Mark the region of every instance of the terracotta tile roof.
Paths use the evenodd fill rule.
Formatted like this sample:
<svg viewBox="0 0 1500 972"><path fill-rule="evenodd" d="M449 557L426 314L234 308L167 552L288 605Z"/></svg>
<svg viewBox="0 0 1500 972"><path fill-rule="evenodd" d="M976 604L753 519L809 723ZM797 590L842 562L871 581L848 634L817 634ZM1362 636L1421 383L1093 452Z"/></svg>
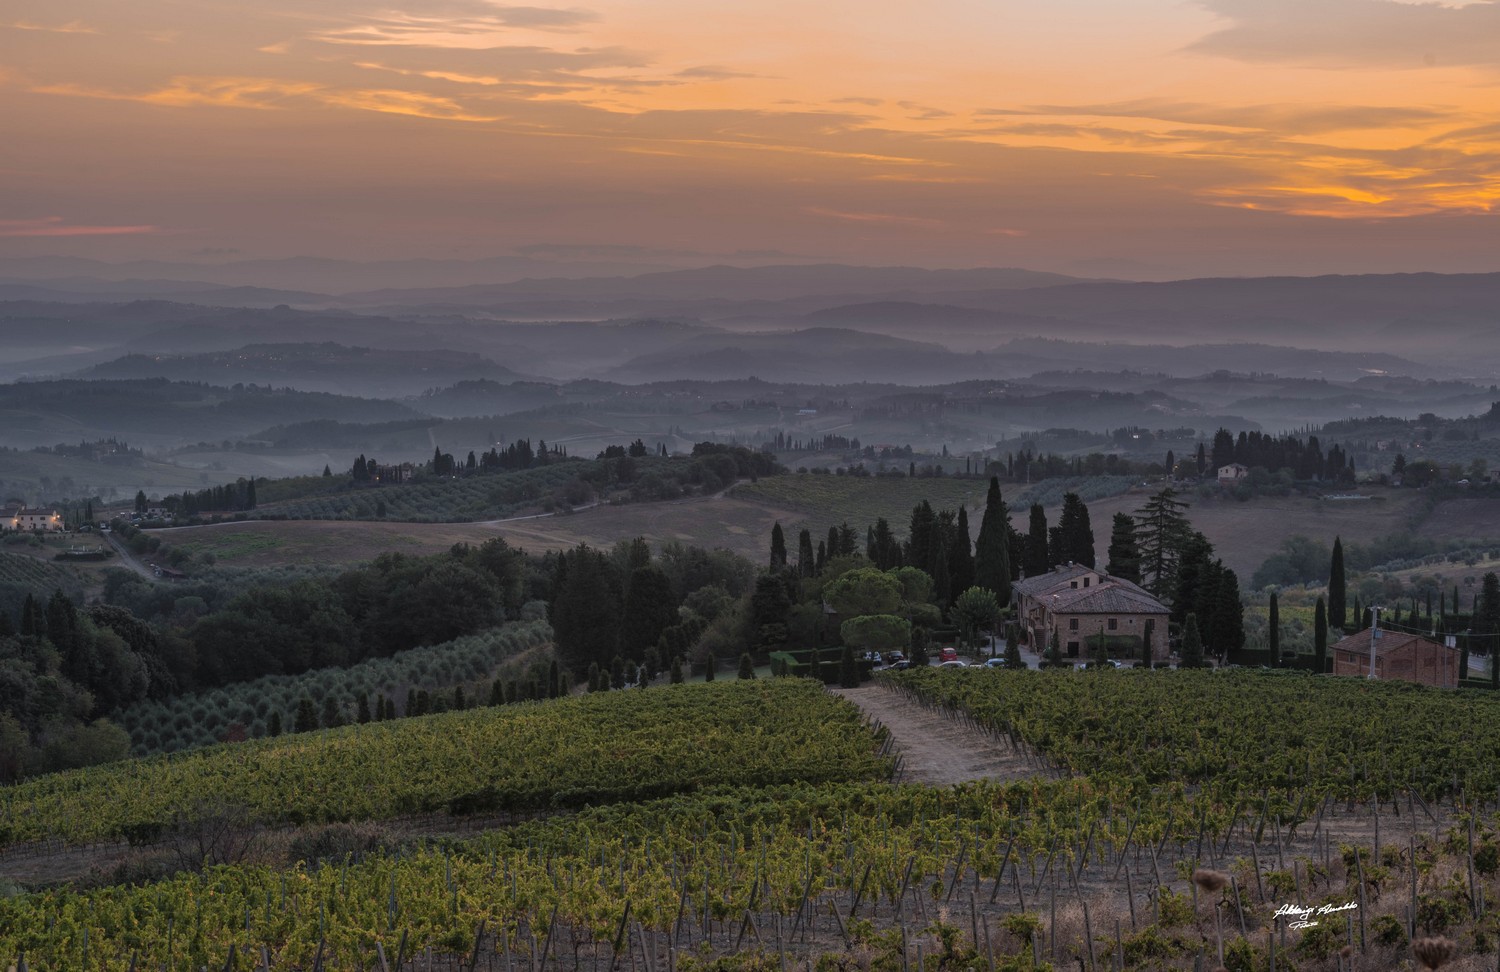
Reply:
<svg viewBox="0 0 1500 972"><path fill-rule="evenodd" d="M1042 575L1022 580L1013 585L1013 590L1044 604L1048 610L1056 613L1151 614L1167 614L1169 609L1148 592L1132 582L1108 575L1104 571L1070 563ZM1086 587L1073 585L1078 578L1089 574L1097 575L1099 582Z"/></svg>
<svg viewBox="0 0 1500 972"><path fill-rule="evenodd" d="M1420 643L1425 647L1441 649L1447 647L1416 634L1389 630L1381 630L1376 641L1376 651L1377 657L1402 649L1414 643ZM1336 652L1352 652L1368 659L1370 648L1370 630L1365 630L1348 636L1330 646L1330 650ZM1459 648L1446 649L1457 653Z"/></svg>
<svg viewBox="0 0 1500 972"><path fill-rule="evenodd" d="M1061 614L1169 614L1169 609L1154 597L1127 582L1108 581L1096 586L1075 590L1070 589L1047 597L1049 610Z"/></svg>

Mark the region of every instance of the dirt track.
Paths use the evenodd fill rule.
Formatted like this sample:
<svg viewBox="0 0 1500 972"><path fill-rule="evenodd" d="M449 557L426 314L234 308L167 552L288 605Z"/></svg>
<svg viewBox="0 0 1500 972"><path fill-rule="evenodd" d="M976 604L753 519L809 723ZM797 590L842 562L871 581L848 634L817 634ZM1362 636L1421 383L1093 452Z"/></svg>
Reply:
<svg viewBox="0 0 1500 972"><path fill-rule="evenodd" d="M853 702L870 717L877 720L892 733L897 751L902 755L902 781L939 785L947 785L981 779L1016 779L1040 775L1040 770L1012 749L937 712L918 705L901 695L875 685L868 685L855 689L837 689L837 693Z"/></svg>

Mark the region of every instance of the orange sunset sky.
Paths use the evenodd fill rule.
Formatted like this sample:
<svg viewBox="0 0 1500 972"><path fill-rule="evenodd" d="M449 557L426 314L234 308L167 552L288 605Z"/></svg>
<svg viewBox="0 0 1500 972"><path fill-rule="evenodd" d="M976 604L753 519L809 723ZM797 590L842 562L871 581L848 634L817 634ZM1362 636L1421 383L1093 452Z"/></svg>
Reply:
<svg viewBox="0 0 1500 972"><path fill-rule="evenodd" d="M520 252L575 258L603 254L667 263L828 261L953 266L1002 265L1121 277L1416 270L1500 271L1500 1L1421 3L1392 0L860 0L582 0L578 6L517 6L473 0L6 0L0 11L0 254L215 260L294 256L472 259Z"/></svg>

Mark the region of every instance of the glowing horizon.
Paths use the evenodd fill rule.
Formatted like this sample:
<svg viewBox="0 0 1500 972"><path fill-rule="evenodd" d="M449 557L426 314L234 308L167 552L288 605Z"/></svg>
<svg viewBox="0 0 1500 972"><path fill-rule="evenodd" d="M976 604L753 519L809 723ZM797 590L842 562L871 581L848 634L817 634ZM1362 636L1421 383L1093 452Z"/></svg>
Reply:
<svg viewBox="0 0 1500 972"><path fill-rule="evenodd" d="M1145 277L1222 271L1500 270L1495 223L1500 197L1500 124L1496 120L1500 2L1428 3L1393 0L1140 0L1127 4L1080 0L1033 5L947 0L912 11L850 2L691 5L680 0L598 0L583 6L512 6L480 0L330 1L309 9L280 0L142 0L134 4L16 0L0 22L0 111L10 142L0 162L0 253L176 258L231 249L245 256L483 257L535 246L620 247L712 257L746 250L841 262L1025 266L1069 272L1136 266Z"/></svg>

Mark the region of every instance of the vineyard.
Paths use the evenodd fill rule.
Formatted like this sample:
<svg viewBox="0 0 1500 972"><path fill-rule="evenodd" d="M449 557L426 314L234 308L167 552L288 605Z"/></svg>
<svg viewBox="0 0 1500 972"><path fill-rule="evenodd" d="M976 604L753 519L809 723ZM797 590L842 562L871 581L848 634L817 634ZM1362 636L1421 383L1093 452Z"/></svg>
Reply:
<svg viewBox="0 0 1500 972"><path fill-rule="evenodd" d="M24 554L0 550L0 609L15 615L28 593L44 600L58 589L72 597L79 597L88 586L88 582L77 568Z"/></svg>
<svg viewBox="0 0 1500 972"><path fill-rule="evenodd" d="M1459 793L1500 794L1500 765L1492 759L1493 741L1500 736L1500 700L1489 694L1441 693L1404 682L1309 678L1297 673L1126 670L1097 673L986 670L957 672L928 669L900 673L894 684L929 703L966 712L982 726L1033 746L1059 767L1094 778L1124 781L1137 795L1165 785L1189 787L1222 803L1314 805L1325 797L1349 800L1388 799L1408 790L1429 801Z"/></svg>
<svg viewBox="0 0 1500 972"><path fill-rule="evenodd" d="M608 801L644 799L711 785L869 779L887 777L891 766L855 708L810 682L783 679L604 693L369 724L251 741L49 775L0 791L0 846L48 837L72 842L152 838L186 822L196 806L230 805L242 811L249 822L267 824L373 821L414 813L514 812L574 807Z"/></svg>
<svg viewBox="0 0 1500 972"><path fill-rule="evenodd" d="M168 836L158 849L202 838L181 807L235 805L254 821L298 826L292 843L220 866L174 872L152 883L49 890L0 899L0 956L25 955L30 968L497 970L543 972L728 972L925 972L1141 969L1322 972L1408 968L1412 942L1429 934L1457 938L1461 955L1444 972L1490 970L1500 938L1500 827L1491 748L1500 709L1488 697L1288 673L943 671L926 668L884 677L884 690L945 717L947 731L1008 746L1032 778L940 788L880 781L904 771L884 729L867 729L854 707L800 678L722 682L605 693L272 739L42 778L5 793L0 812L10 840ZM406 838L340 823L415 813L575 809L469 837Z"/></svg>
<svg viewBox="0 0 1500 972"><path fill-rule="evenodd" d="M291 727L300 699L319 701L331 697L337 700L344 721L354 720L356 699L364 695L372 704L380 694L391 700L404 698L409 690L452 693L454 687L465 687L469 698L485 699L500 667L531 650L550 644L551 628L541 621L510 625L441 644L411 649L387 658L371 659L349 667L314 671L299 675L268 676L202 694L177 696L165 701L144 701L118 714L113 721L130 734L136 756L196 748L217 743L237 724L248 737L264 737L272 714L280 714L282 725Z"/></svg>
<svg viewBox="0 0 1500 972"><path fill-rule="evenodd" d="M1471 829L1389 831L1386 849L1333 845L1331 812L1324 827L1255 844L1204 838L1148 825L1172 817L1168 804L1150 802L1120 814L1084 779L936 789L870 783L712 790L529 823L464 841L443 839L392 852L380 848L289 867L260 864L219 867L149 885L88 892L58 891L0 900L0 954L26 954L37 968L145 967L422 969L439 953L445 969L604 968L691 969L717 955L738 956L732 967L775 969L819 951L818 968L831 972L861 954L881 969L1046 968L1159 968L1214 959L1235 972L1321 965L1347 943L1375 961L1399 956L1415 931L1447 931L1474 918L1495 893L1495 820L1467 817ZM1275 913L1287 902L1339 910L1304 932ZM1225 867L1218 880L1187 881L1188 867L1168 867L1168 852L1180 860Z"/></svg>

